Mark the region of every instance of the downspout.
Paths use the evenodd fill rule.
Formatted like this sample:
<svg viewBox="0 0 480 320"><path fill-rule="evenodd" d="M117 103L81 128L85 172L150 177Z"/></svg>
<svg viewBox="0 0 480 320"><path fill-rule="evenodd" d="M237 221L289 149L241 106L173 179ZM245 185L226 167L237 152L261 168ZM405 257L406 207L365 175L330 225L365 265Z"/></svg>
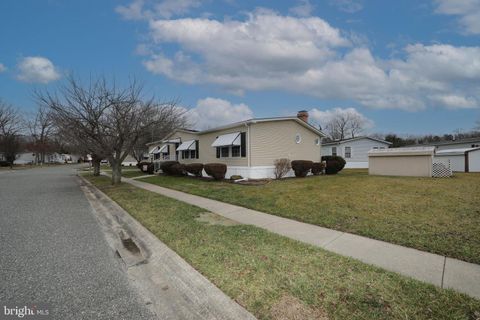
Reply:
<svg viewBox="0 0 480 320"><path fill-rule="evenodd" d="M246 122L245 125L247 128L247 167L251 168L251 137L250 132L251 132L250 128L250 124Z"/></svg>

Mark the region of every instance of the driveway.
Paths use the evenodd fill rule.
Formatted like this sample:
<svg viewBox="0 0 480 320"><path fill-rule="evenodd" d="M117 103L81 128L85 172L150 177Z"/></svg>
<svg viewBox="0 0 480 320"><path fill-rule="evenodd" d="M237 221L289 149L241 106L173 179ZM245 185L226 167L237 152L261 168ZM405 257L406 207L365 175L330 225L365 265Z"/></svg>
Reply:
<svg viewBox="0 0 480 320"><path fill-rule="evenodd" d="M89 203L80 189L74 175L73 166L62 166L49 168L22 170L0 174L0 287L1 319L3 315L3 304L22 306L32 304L47 304L52 319L153 319L154 317L128 280L118 260L108 245L93 214Z"/></svg>

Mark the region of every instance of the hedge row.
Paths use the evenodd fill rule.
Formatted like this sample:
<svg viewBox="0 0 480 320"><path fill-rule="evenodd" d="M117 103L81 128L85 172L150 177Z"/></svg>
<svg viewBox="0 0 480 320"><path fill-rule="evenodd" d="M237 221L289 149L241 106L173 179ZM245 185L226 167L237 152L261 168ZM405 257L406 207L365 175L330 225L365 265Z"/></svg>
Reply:
<svg viewBox="0 0 480 320"><path fill-rule="evenodd" d="M160 168L166 175L179 176L185 175L188 173L201 178L203 169L205 169L205 172L216 180L224 180L227 169L227 167L225 164L217 163L210 163L203 165L202 163L182 164L176 161L167 161L160 164Z"/></svg>
<svg viewBox="0 0 480 320"><path fill-rule="evenodd" d="M291 162L291 166L294 172L296 177L306 177L309 172L311 171L313 175L317 175L321 174L324 168L326 174L335 174L342 170L346 163L342 157L338 156L322 156L321 162L315 162L307 160L295 160Z"/></svg>

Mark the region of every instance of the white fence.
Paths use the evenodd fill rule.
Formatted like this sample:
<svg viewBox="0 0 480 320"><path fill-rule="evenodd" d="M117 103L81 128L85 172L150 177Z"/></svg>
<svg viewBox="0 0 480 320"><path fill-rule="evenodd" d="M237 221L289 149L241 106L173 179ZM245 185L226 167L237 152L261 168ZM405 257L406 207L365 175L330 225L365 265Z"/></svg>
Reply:
<svg viewBox="0 0 480 320"><path fill-rule="evenodd" d="M444 159L434 158L432 166L432 176L441 178L446 177L451 177L452 173L451 164L449 159Z"/></svg>

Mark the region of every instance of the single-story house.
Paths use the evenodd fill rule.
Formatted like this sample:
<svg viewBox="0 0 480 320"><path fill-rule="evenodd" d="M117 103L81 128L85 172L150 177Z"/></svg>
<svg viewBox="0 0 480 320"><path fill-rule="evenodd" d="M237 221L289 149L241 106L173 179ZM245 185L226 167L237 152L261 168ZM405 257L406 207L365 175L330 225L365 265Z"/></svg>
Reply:
<svg viewBox="0 0 480 320"><path fill-rule="evenodd" d="M434 158L444 162L448 161L453 172L480 172L480 147L475 147L473 148L465 148L447 149L437 150Z"/></svg>
<svg viewBox="0 0 480 320"><path fill-rule="evenodd" d="M318 129L308 123L308 112L300 111L296 117L259 118L242 121L219 127L200 131L181 129L176 130L161 140L147 144L157 171L162 161L175 160L181 163L223 163L227 165L227 178L233 175L239 175L245 178L274 178L274 160L282 158L287 158L291 160L308 160L319 162L321 157L321 139L326 135Z"/></svg>
<svg viewBox="0 0 480 320"><path fill-rule="evenodd" d="M435 142L426 144L421 146L433 146L435 147L437 151L444 150L454 149L458 149L475 148L480 147L480 137L475 137L477 138L470 138L460 139L448 141Z"/></svg>
<svg viewBox="0 0 480 320"><path fill-rule="evenodd" d="M410 176L432 177L434 173L433 170L433 160L435 151L435 147L412 147L408 148L395 148L370 150L368 153L369 163L369 175Z"/></svg>
<svg viewBox="0 0 480 320"><path fill-rule="evenodd" d="M14 162L14 164L20 165L31 164L35 163L36 159L35 153L27 151L17 154L16 159Z"/></svg>
<svg viewBox="0 0 480 320"><path fill-rule="evenodd" d="M343 157L346 162L345 168L368 168L368 153L370 150L381 149L388 149L392 143L387 141L366 136L360 136L358 137L324 143L322 143L322 156L327 155L335 155Z"/></svg>

